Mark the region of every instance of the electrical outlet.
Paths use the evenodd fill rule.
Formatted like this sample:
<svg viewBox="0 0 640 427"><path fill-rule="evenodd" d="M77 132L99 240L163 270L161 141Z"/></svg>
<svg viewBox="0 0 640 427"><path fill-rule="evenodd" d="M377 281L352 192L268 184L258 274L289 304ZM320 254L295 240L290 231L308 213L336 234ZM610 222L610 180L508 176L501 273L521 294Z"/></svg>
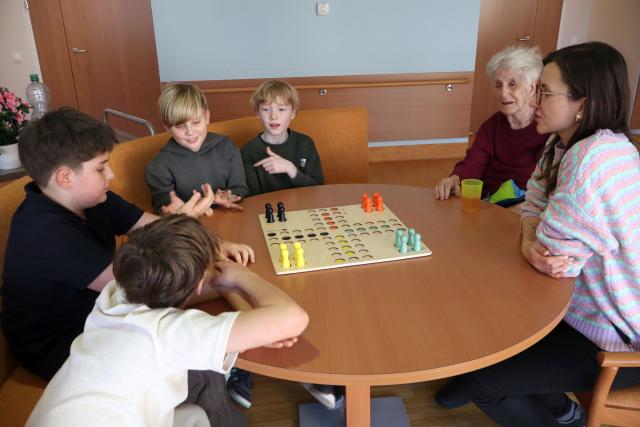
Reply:
<svg viewBox="0 0 640 427"><path fill-rule="evenodd" d="M323 2L317 2L316 5L316 14L319 16L325 16L329 15L330 10L329 3L327 2L321 1Z"/></svg>

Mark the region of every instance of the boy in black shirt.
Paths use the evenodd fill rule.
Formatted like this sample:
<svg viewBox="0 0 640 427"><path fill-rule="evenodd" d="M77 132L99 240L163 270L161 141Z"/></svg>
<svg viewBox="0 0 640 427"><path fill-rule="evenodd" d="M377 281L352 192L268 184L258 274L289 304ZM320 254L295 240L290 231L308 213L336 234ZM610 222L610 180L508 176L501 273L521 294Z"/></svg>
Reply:
<svg viewBox="0 0 640 427"><path fill-rule="evenodd" d="M299 100L297 92L294 87L285 82L277 80L270 80L261 84L252 96L250 102L262 124L264 131L244 145L241 151L246 177L247 185L252 195L285 189L324 184L324 179L320 159L313 140L308 136L289 129L289 123L294 119L299 107Z"/></svg>
<svg viewBox="0 0 640 427"><path fill-rule="evenodd" d="M99 293L109 281L113 280L112 259L115 248L115 236L129 233L159 218L127 202L107 189L114 176L108 163L110 153L116 141L113 131L106 125L78 111L62 108L30 123L20 134L19 154L23 164L33 181L25 186L26 197L13 216L5 254L2 293L2 326L8 342L21 365L48 381L68 357L71 343L83 330L85 321ZM172 204L174 212L198 217L207 210L214 198L212 188L206 187L203 195L196 192L187 203L175 200ZM245 264L254 256L250 247L225 242L222 252Z"/></svg>

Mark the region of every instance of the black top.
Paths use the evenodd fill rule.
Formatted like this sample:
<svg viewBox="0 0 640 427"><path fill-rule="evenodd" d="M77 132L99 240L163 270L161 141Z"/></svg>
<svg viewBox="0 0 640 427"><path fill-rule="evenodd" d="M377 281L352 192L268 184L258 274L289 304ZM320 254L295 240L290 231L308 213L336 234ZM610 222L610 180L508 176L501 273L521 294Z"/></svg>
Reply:
<svg viewBox="0 0 640 427"><path fill-rule="evenodd" d="M85 320L92 309L99 293L86 288L112 261L115 245L115 236L125 234L142 217L142 210L124 200L114 193L107 192L107 201L85 210L86 220L45 196L32 181L25 186L26 197L13 216L5 255L2 292L3 299L2 316L2 326L8 341L19 362L40 376L49 377L60 367L68 355L71 341L83 331Z"/></svg>
<svg viewBox="0 0 640 427"><path fill-rule="evenodd" d="M324 178L320 159L313 140L306 135L288 129L289 134L287 140L281 144L271 144L265 141L258 135L244 145L241 151L246 177L246 181L251 195L255 195L278 190L324 184ZM269 146L274 153L292 162L299 169L297 174L292 180L286 173L270 174L261 167L254 167L253 164L267 157L266 150Z"/></svg>

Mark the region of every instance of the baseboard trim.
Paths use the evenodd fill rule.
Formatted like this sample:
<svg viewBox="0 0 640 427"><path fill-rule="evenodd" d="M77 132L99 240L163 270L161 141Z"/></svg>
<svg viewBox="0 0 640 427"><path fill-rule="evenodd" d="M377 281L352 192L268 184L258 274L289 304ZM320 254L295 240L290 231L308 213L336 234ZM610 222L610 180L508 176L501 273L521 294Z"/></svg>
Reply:
<svg viewBox="0 0 640 427"><path fill-rule="evenodd" d="M460 158L464 157L467 147L467 142L463 143L426 144L416 145L389 146L383 147L369 147L368 152L369 162L385 162L398 161L421 160L456 158Z"/></svg>

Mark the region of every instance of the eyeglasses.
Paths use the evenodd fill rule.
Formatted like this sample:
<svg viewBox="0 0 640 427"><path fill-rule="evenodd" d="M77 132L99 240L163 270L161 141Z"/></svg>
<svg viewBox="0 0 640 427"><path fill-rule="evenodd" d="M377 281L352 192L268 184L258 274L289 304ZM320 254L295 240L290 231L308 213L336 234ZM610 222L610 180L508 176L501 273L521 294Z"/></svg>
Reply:
<svg viewBox="0 0 640 427"><path fill-rule="evenodd" d="M570 93L563 93L547 91L543 91L540 86L537 86L536 91L535 100L536 98L536 104L538 105L540 104L544 94L544 96L547 96L559 95L564 96L572 96L572 94Z"/></svg>

